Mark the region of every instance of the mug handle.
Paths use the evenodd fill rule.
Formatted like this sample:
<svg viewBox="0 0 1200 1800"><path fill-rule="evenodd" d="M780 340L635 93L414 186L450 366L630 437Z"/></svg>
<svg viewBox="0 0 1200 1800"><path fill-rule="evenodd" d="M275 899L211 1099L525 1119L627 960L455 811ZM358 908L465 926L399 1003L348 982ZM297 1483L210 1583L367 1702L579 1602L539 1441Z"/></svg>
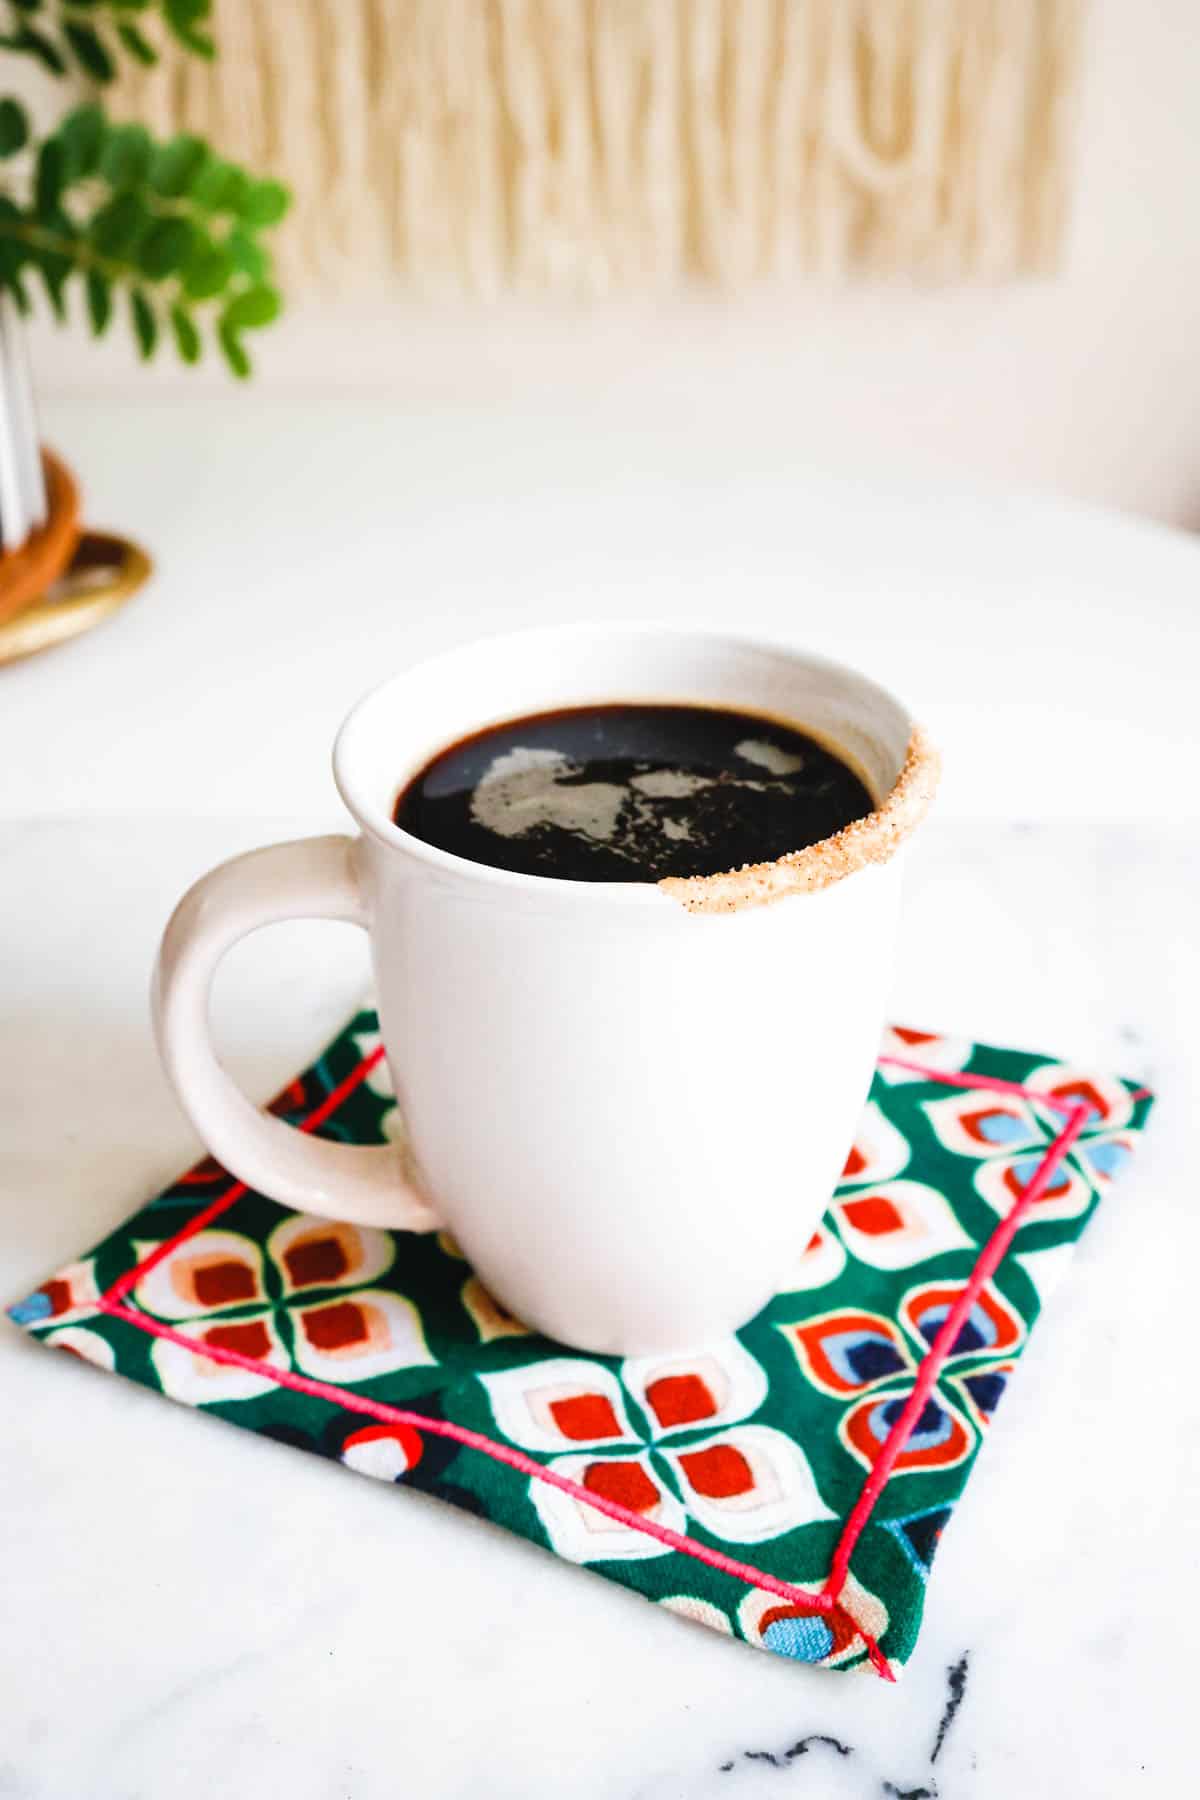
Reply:
<svg viewBox="0 0 1200 1800"><path fill-rule="evenodd" d="M237 857L213 869L188 891L169 920L159 951L153 983L153 1014L160 1055L184 1110L215 1158L248 1186L293 1208L350 1223L428 1232L440 1223L428 1203L405 1178L394 1146L352 1146L319 1140L252 1106L221 1066L212 1047L208 1014L211 979L223 955L239 939L268 924L301 918L323 918L370 926L357 868L356 840L340 834L275 844Z"/></svg>

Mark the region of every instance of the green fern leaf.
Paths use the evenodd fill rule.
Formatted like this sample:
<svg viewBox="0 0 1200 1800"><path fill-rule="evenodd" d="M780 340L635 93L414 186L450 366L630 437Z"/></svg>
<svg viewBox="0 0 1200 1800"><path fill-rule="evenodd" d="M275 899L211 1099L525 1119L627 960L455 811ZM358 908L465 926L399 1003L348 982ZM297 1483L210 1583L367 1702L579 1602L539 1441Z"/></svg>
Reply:
<svg viewBox="0 0 1200 1800"><path fill-rule="evenodd" d="M158 339L159 332L158 323L152 307L143 290L136 287L130 293L131 316L140 353L143 360L149 360L153 355Z"/></svg>

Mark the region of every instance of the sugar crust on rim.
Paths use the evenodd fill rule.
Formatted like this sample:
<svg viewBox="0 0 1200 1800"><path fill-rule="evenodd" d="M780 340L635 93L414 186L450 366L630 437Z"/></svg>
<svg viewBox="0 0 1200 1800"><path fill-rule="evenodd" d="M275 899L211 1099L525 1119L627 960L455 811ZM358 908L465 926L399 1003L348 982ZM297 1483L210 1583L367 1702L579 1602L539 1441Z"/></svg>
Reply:
<svg viewBox="0 0 1200 1800"><path fill-rule="evenodd" d="M925 816L936 792L941 768L941 757L920 726L914 726L907 747L903 767L887 798L876 809L829 838L771 861L709 876L665 877L656 885L692 913L726 913L764 905L792 895L814 892L832 885L865 866L887 862Z"/></svg>

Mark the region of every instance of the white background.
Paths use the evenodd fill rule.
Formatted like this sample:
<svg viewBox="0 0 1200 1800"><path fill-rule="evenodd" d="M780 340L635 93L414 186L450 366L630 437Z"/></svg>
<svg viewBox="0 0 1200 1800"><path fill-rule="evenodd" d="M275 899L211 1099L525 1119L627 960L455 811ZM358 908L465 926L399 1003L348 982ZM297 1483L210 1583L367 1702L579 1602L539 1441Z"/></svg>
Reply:
<svg viewBox="0 0 1200 1800"><path fill-rule="evenodd" d="M304 305L260 340L262 381L283 391L358 392L411 421L414 450L429 412L456 417L467 443L476 422L503 419L542 468L553 469L564 415L582 417L602 402L630 442L686 419L697 436L742 447L752 469L767 451L857 468L863 458L1045 487L1191 525L1200 522L1200 361L1195 344L1200 302L1200 130L1196 123L1200 30L1192 0L1094 0L1089 12L1075 171L1076 205L1064 267L1057 279L919 292L900 286L753 293L734 301L700 298L582 307L416 308L370 293L334 313ZM98 357L82 331L72 338L46 329L36 339L43 387L73 393L123 383L134 361L122 338ZM164 359L164 384L194 396L197 378L170 376Z"/></svg>

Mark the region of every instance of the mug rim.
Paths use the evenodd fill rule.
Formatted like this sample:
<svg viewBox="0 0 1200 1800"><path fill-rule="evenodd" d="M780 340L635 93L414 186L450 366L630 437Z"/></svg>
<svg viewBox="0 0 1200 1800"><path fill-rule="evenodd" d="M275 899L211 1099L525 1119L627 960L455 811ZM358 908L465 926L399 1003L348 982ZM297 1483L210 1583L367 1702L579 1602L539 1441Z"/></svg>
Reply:
<svg viewBox="0 0 1200 1800"><path fill-rule="evenodd" d="M672 639L770 655L804 664L809 669L846 675L901 711L908 726L910 746L922 735L907 706L892 691L850 664L784 639L677 621L597 621L593 620L488 633L422 657L389 675L362 694L347 713L336 735L332 755L333 776L339 795L362 832L389 850L400 851L443 873L494 887L591 904L678 907L681 896L673 898L671 881L591 882L517 872L483 864L432 845L397 825L386 809L364 794L352 767L364 717L392 690L494 647L509 651L522 645L570 645L589 638L645 638ZM886 793L879 798L866 820L874 820L897 797L910 771L911 754ZM731 880L731 876L675 878L676 886ZM807 848L814 851L835 843L839 833Z"/></svg>

